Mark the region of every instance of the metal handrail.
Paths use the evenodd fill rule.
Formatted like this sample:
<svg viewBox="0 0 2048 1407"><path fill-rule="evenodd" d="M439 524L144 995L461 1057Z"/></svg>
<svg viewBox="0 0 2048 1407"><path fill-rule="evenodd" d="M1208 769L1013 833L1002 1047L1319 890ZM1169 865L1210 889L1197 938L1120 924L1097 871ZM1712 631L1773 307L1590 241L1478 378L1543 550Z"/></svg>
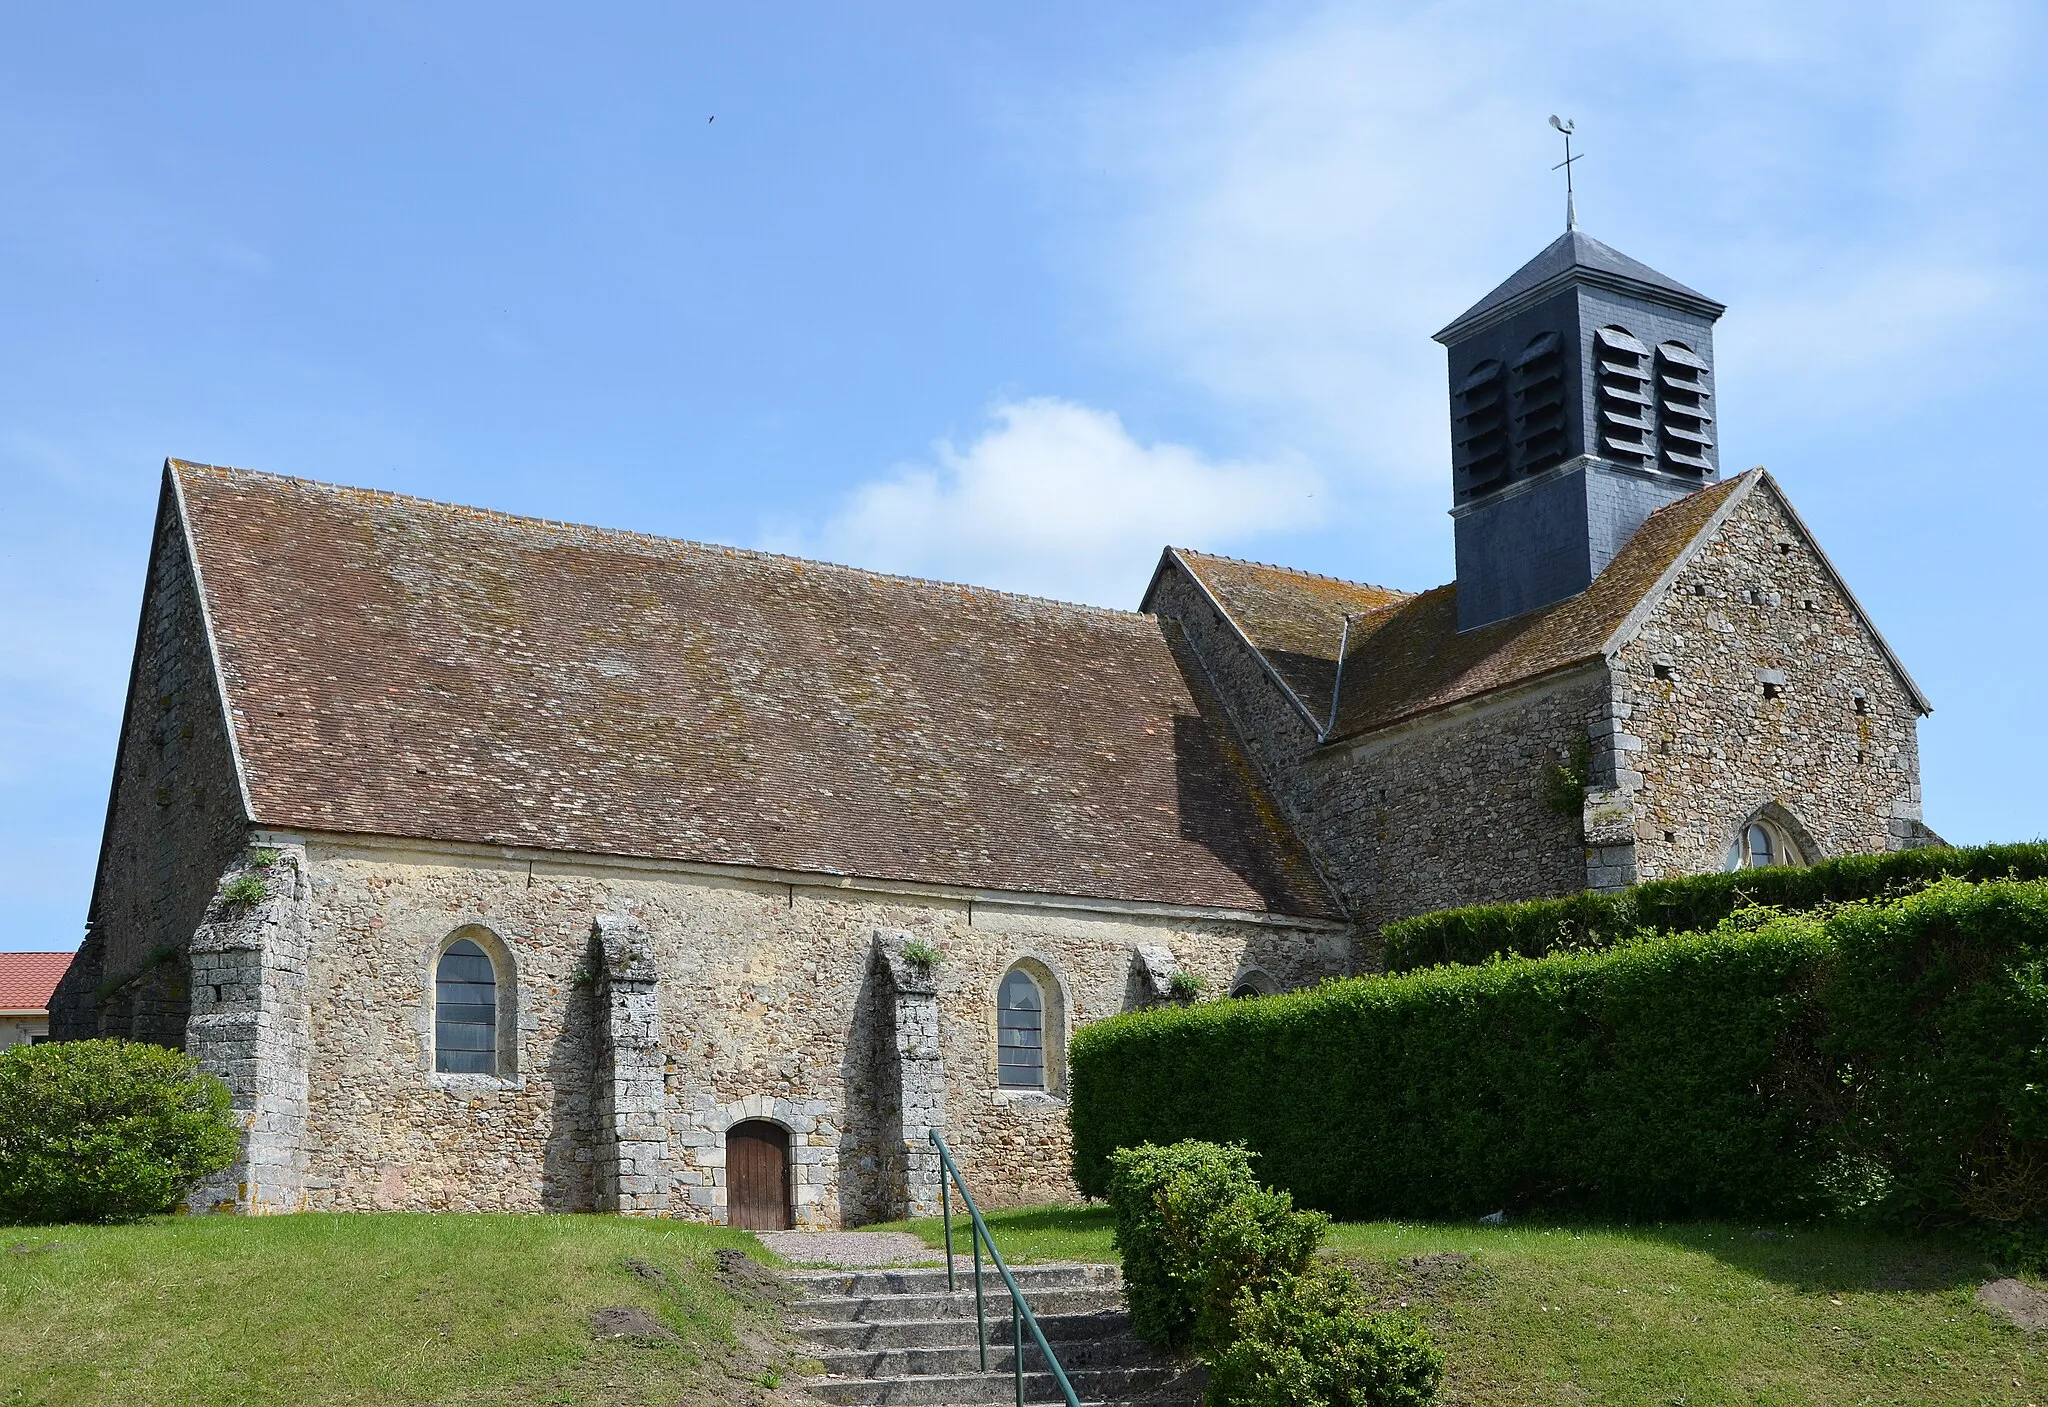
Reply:
<svg viewBox="0 0 2048 1407"><path fill-rule="evenodd" d="M989 1371L982 1277L981 1247L984 1243L1011 1296L1013 1365L1018 1407L1024 1404L1022 1327L1028 1326L1069 1406L1080 1407L1079 1401L1037 1320L995 1244L984 1219L965 1185L949 1149L936 1128L929 1133L943 1165L940 1185L949 1293L956 1288L948 1178L957 1186L970 1217L975 1270L977 1333L982 1373Z"/></svg>

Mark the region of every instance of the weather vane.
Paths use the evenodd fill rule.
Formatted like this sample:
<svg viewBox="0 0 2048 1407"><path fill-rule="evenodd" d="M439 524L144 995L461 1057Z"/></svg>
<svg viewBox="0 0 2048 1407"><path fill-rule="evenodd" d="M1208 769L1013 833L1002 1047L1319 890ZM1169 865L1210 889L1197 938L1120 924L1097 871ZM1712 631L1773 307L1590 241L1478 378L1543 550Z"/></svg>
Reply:
<svg viewBox="0 0 2048 1407"><path fill-rule="evenodd" d="M1565 160L1552 168L1565 170L1567 178L1567 232L1576 230L1577 226L1571 166L1580 157L1572 155L1571 139L1575 129L1575 122L1552 114L1549 119L1550 124L1563 135L1565 146Z"/></svg>

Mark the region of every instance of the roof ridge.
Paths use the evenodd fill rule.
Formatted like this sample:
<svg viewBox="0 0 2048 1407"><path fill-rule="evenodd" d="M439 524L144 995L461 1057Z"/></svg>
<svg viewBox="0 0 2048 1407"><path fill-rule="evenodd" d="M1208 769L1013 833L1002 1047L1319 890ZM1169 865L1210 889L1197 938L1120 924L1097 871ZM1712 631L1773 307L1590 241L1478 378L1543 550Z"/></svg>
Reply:
<svg viewBox="0 0 2048 1407"><path fill-rule="evenodd" d="M1337 584L1389 592L1402 597L1411 597L1420 593L1280 564L1244 558L1192 548L1173 548L1174 551L1226 562L1286 572L1297 576L1308 577Z"/></svg>
<svg viewBox="0 0 2048 1407"><path fill-rule="evenodd" d="M338 494L359 496L372 501L412 504L478 518L695 550L851 574L877 581L984 595L1032 606L1049 606L1132 621L1145 621L1157 619L1149 613L1018 592L966 582L879 571L852 564L700 540L517 513L389 490L361 487L266 471L171 458L167 461L182 470L265 479Z"/></svg>

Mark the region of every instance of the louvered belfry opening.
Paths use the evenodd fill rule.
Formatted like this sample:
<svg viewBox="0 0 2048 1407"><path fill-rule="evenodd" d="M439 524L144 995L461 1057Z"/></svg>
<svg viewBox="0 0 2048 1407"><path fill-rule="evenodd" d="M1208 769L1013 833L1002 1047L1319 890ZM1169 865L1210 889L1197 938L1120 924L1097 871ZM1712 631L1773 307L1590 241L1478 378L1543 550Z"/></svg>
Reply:
<svg viewBox="0 0 2048 1407"><path fill-rule="evenodd" d="M1510 437L1514 472L1531 475L1565 459L1568 443L1565 422L1565 364L1562 338L1554 331L1544 331L1533 338L1512 364L1510 382Z"/></svg>
<svg viewBox="0 0 2048 1407"><path fill-rule="evenodd" d="M1453 391L1453 461L1458 493L1461 498L1487 492L1503 483L1509 474L1509 447L1505 364L1496 359L1486 359L1477 364Z"/></svg>
<svg viewBox="0 0 2048 1407"><path fill-rule="evenodd" d="M1647 466L1655 453L1650 351L1642 342L1620 326L1608 326L1597 329L1594 348L1599 453L1633 467Z"/></svg>
<svg viewBox="0 0 2048 1407"><path fill-rule="evenodd" d="M1704 477L1715 472L1712 460L1710 366L1681 342L1661 342L1655 352L1659 409L1659 438L1662 467L1671 472Z"/></svg>
<svg viewBox="0 0 2048 1407"><path fill-rule="evenodd" d="M1587 589L1652 513L1717 477L1713 430L1713 329L1722 305L1572 228L1435 335L1447 350L1459 630L1475 629L1552 604Z"/></svg>

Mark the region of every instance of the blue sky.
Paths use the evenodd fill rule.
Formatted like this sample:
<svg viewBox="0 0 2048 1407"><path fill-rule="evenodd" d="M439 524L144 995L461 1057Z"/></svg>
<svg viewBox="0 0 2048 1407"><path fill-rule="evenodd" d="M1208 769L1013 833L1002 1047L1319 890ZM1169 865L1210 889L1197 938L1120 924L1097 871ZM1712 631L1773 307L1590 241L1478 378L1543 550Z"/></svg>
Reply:
<svg viewBox="0 0 2048 1407"><path fill-rule="evenodd" d="M1718 334L1724 464L1769 464L1938 708L1922 729L1928 821L1960 842L2040 835L2048 773L2030 707L2042 689L2043 295L2044 12L2027 4L1638 5L1085 3L972 6L885 4L663 5L8 6L0 9L0 948L69 947L79 936L99 837L159 470L165 454L1129 606L1167 540L1411 588L1451 575L1442 353L1427 336L1554 236L1562 222L1551 111L1580 123L1580 217L1587 231L1731 305Z"/></svg>

